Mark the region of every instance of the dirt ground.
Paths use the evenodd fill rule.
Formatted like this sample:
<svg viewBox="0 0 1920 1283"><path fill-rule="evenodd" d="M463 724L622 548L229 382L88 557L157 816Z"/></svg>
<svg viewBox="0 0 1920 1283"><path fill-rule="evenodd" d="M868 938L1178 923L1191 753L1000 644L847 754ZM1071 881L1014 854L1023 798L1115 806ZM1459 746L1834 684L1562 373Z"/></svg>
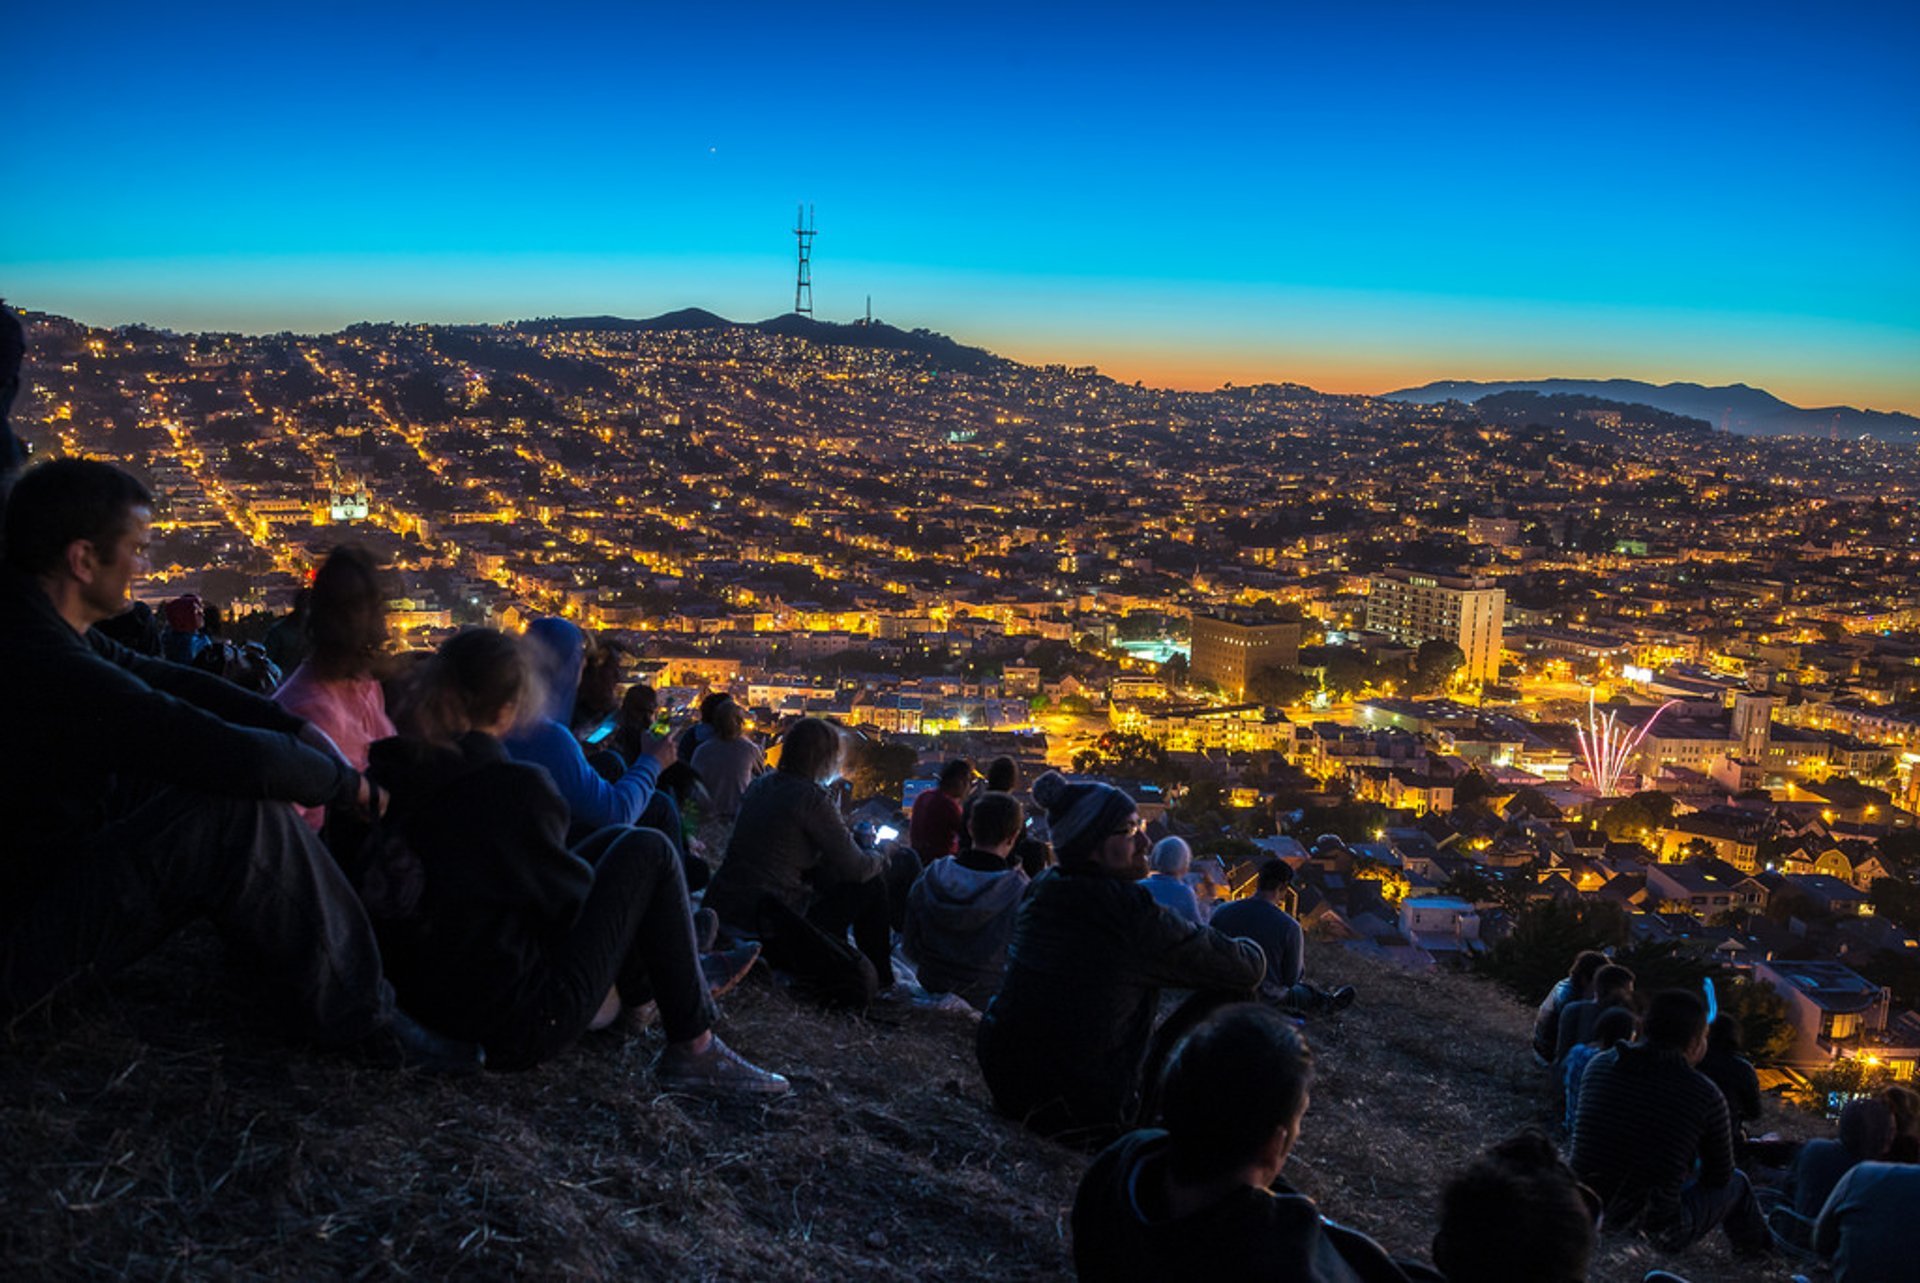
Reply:
<svg viewBox="0 0 1920 1283"><path fill-rule="evenodd" d="M793 1095L767 1105L722 1105L657 1092L648 1070L659 1035L597 1035L554 1065L454 1084L368 1068L344 1056L292 1048L254 1033L220 974L218 944L191 934L108 986L17 1024L0 1048L0 1264L11 1277L601 1277L699 1279L1039 1279L1071 1276L1067 1214L1085 1157L1032 1137L992 1115L973 1061L969 1021L913 1007L861 1019L802 1008L771 983L751 981L726 1000L722 1034L745 1054L792 1077ZM1543 1085L1525 1053L1529 1013L1482 982L1455 976L1415 976L1325 946L1313 954L1318 979L1359 986L1359 1006L1309 1029L1320 1067L1304 1138L1286 1173L1332 1217L1376 1235L1393 1251L1425 1257L1444 1178L1484 1144L1545 1117ZM1636 1243L1610 1243L1592 1278L1635 1283L1654 1264L1675 1268L1696 1283L1788 1278L1791 1270L1737 1266L1717 1242L1672 1263Z"/></svg>

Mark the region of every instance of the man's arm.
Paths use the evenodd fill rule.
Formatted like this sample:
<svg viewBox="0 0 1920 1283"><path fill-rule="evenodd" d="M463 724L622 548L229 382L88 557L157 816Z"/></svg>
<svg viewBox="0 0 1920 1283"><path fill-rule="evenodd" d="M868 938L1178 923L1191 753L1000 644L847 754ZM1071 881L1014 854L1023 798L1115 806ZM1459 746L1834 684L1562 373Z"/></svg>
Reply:
<svg viewBox="0 0 1920 1283"><path fill-rule="evenodd" d="M49 730L47 752L89 756L110 769L214 794L290 801L313 806L356 798L359 774L347 765L295 740L305 722L233 686L233 693L270 710L273 728L231 723L205 707L144 683L132 666L118 666L70 649L40 672L41 688L23 693L29 701L44 700L50 705L31 720ZM158 668L228 686L219 679L158 662Z"/></svg>
<svg viewBox="0 0 1920 1283"><path fill-rule="evenodd" d="M210 712L225 722L290 734L297 734L303 721L264 696L254 694L217 675L132 651L91 629L85 638L96 655L132 674L148 686Z"/></svg>
<svg viewBox="0 0 1920 1283"><path fill-rule="evenodd" d="M1268 967L1265 953L1254 941L1237 939L1163 911L1143 889L1132 886L1138 902L1128 904L1133 920L1130 933L1140 945L1143 977L1151 983L1193 989L1253 990L1262 980Z"/></svg>
<svg viewBox="0 0 1920 1283"><path fill-rule="evenodd" d="M824 883L865 882L880 874L886 867L886 857L878 852L863 850L853 838L840 814L824 791L817 790L805 809L802 819L804 830L819 856L815 869L816 881Z"/></svg>
<svg viewBox="0 0 1920 1283"><path fill-rule="evenodd" d="M634 825L651 800L661 766L658 757L643 752L632 766L615 781L609 782L591 768L577 740L565 727L549 719L507 741L511 756L545 768L571 811L573 825L598 828L616 824Z"/></svg>
<svg viewBox="0 0 1920 1283"><path fill-rule="evenodd" d="M1700 1141L1700 1169L1698 1181L1701 1186L1709 1188L1722 1188L1731 1181L1735 1168L1731 1124L1725 1098L1717 1086L1696 1071L1697 1086L1703 1084L1712 1091L1700 1093L1706 1115Z"/></svg>
<svg viewBox="0 0 1920 1283"><path fill-rule="evenodd" d="M1860 1169L1856 1166L1845 1174L1834 1188L1819 1213L1813 1230L1812 1249L1824 1260L1831 1261L1840 1246L1841 1221L1852 1194L1851 1186L1855 1175Z"/></svg>

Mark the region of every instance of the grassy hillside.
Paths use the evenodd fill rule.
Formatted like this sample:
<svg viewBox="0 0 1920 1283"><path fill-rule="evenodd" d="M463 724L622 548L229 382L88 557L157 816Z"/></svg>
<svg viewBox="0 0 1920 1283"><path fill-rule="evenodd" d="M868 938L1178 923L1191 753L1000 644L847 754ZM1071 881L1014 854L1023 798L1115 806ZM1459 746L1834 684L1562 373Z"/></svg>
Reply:
<svg viewBox="0 0 1920 1283"><path fill-rule="evenodd" d="M368 1069L341 1058L291 1050L248 1033L217 973L218 944L191 935L75 1007L25 1020L0 1049L0 1261L15 1277L544 1276L716 1279L1028 1279L1070 1275L1066 1215L1083 1160L994 1118L972 1062L970 1023L914 1009L862 1020L801 1009L770 984L750 983L727 1000L723 1032L737 1047L794 1078L793 1096L770 1105L722 1105L658 1094L647 1071L659 1035L600 1036L545 1069L454 1085ZM1333 1216L1374 1233L1396 1251L1425 1254L1441 1181L1482 1144L1541 1117L1540 1083L1525 1057L1528 1013L1473 979L1408 975L1324 948L1315 956L1321 979L1360 985L1361 1006L1310 1031L1321 1065L1304 1139L1287 1172ZM1754 1278L1715 1243L1688 1256L1682 1267L1696 1283ZM1642 1245L1611 1244L1596 1280L1636 1280L1657 1258Z"/></svg>

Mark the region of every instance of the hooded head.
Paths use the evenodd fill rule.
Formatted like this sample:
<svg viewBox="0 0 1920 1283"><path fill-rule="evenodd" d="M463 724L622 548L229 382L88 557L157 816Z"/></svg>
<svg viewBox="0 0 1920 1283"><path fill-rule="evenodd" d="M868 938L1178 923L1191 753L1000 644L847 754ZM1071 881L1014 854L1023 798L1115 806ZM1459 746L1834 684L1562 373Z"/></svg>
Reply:
<svg viewBox="0 0 1920 1283"><path fill-rule="evenodd" d="M570 721L584 663L585 639L580 629L569 620L556 616L538 618L529 625L526 635L534 665L545 693L542 715L565 725Z"/></svg>

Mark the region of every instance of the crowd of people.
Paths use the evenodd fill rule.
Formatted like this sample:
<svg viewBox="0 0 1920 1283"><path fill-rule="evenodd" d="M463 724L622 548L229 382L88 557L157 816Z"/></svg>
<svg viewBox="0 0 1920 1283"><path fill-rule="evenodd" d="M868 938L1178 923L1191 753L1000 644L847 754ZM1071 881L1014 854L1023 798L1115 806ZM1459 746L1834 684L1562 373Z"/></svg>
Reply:
<svg viewBox="0 0 1920 1283"><path fill-rule="evenodd" d="M1760 1093L1732 1023L1686 991L1636 995L1631 970L1584 952L1540 1007L1532 1041L1568 1144L1529 1131L1492 1146L1446 1184L1429 1264L1394 1258L1365 1235L1331 1221L1280 1175L1304 1130L1314 1065L1304 1027L1351 1007L1354 991L1311 984L1286 860L1253 867L1239 897L1215 904L1227 879L1172 834L1155 844L1125 789L1048 771L1023 792L1013 760L946 762L887 838L846 818L842 731L818 718L794 719L765 744L727 692L709 694L695 723L679 725L644 684L619 691L617 659L567 619L537 619L522 637L473 627L425 655L390 652L380 567L350 546L328 555L274 645L290 667L269 696L199 666L191 638L205 631L204 603L128 628L132 586L144 570L153 499L135 479L103 463L61 459L26 471L7 500L1 589L0 792L12 824L0 871L0 1010L13 1019L133 963L194 919L215 924L273 1019L291 1036L438 1073L525 1069L553 1060L594 1030L660 1029L653 1077L664 1090L765 1099L791 1086L720 1039L718 998L762 962L800 997L845 1010L922 998L973 1016L977 1066L997 1112L1092 1156L1073 1209L1075 1262L1083 1278L1247 1277L1328 1280L1580 1280L1602 1227L1637 1232L1676 1254L1718 1228L1742 1256L1789 1247L1832 1260L1843 1283L1886 1277L1920 1204L1920 1098L1903 1089L1846 1106L1836 1140L1809 1142L1769 1191L1743 1169Z"/></svg>
<svg viewBox="0 0 1920 1283"><path fill-rule="evenodd" d="M1797 1146L1750 1140L1746 1128L1763 1116L1758 1074L1742 1052L1739 1020L1728 1012L1710 1016L1705 998L1689 990L1662 990L1641 1001L1632 971L1595 952L1583 952L1543 1001L1534 1026L1533 1048L1563 1102L1569 1165L1595 1197L1608 1228L1641 1232L1663 1250L1679 1254L1718 1229L1737 1258L1764 1258L1777 1252L1797 1262L1825 1265L1840 1283L1905 1280L1915 1276L1912 1227L1920 1218L1920 1095L1899 1084L1851 1101L1839 1113L1837 1139L1818 1138Z"/></svg>

